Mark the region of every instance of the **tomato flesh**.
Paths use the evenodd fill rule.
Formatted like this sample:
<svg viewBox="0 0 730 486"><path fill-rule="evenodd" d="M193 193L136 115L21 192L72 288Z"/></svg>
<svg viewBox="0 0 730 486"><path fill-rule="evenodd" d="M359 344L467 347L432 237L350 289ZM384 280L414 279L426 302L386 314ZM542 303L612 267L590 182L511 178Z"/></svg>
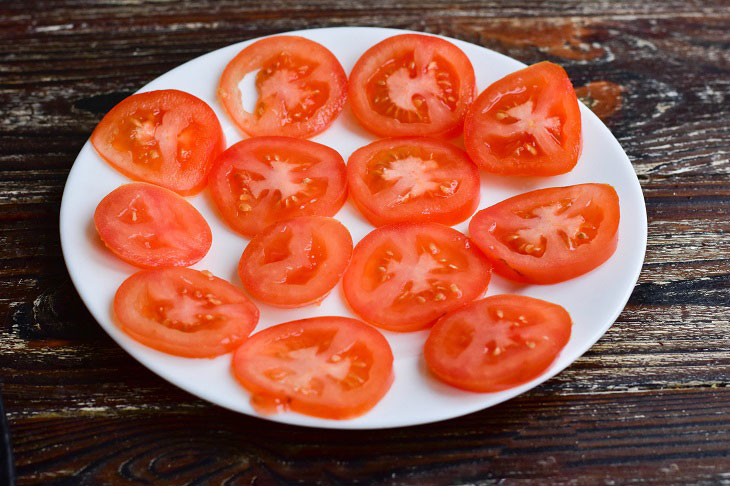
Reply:
<svg viewBox="0 0 730 486"><path fill-rule="evenodd" d="M154 185L143 183L131 183L119 187L106 196L97 206L94 216L94 223L103 242L117 256L130 264L145 268L163 266L189 266L199 261L207 254L212 242L212 233L205 219L192 205L172 191Z"/></svg>
<svg viewBox="0 0 730 486"><path fill-rule="evenodd" d="M211 173L209 183L212 196L222 216L233 229L248 237L252 237L271 224L296 217L309 215L332 216L341 208L347 197L346 169L342 157L333 149L314 142L288 137L256 137L244 140L228 148L216 161Z"/></svg>
<svg viewBox="0 0 730 486"><path fill-rule="evenodd" d="M91 143L104 160L130 178L162 186L183 195L195 194L205 186L212 161L225 149L225 139L219 122L214 112L205 102L190 94L175 90L160 90L132 95L115 106L102 120L91 135Z"/></svg>
<svg viewBox="0 0 730 486"><path fill-rule="evenodd" d="M198 358L213 357L230 352L246 339L258 322L259 311L240 289L209 273L185 268L167 268L138 271L122 283L114 297L114 310L119 325L124 332L143 344L163 352L179 356Z"/></svg>
<svg viewBox="0 0 730 486"><path fill-rule="evenodd" d="M332 53L323 46L305 38L293 36L275 36L260 40L243 49L226 67L221 77L218 89L218 97L235 124L250 136L278 135L302 138L309 138L326 129L343 109L347 96L347 81L345 71ZM252 114L244 109L241 100L241 93L238 85L246 75L255 72L258 97Z"/></svg>
<svg viewBox="0 0 730 486"><path fill-rule="evenodd" d="M428 367L437 378L453 386L474 392L494 392L514 387L536 378L546 370L569 341L572 324L570 316L562 306L541 300L519 295L496 295L472 303L441 318L434 326L425 344L424 355Z"/></svg>
<svg viewBox="0 0 730 486"><path fill-rule="evenodd" d="M459 135L467 108L473 99L475 91L475 79L472 65L464 53L452 43L438 37L415 34L405 34L391 37L375 45L363 54L354 67L349 79L349 95L354 115L366 129L380 136L426 135L443 137Z"/></svg>
<svg viewBox="0 0 730 486"><path fill-rule="evenodd" d="M268 328L253 335L235 352L233 359L233 373L240 383L252 393L251 402L257 411L268 414L289 409L303 414L330 419L347 419L361 415L371 409L386 394L393 380L392 369L393 355L387 340L375 329L357 320L343 317L318 317L289 322Z"/></svg>
<svg viewBox="0 0 730 486"><path fill-rule="evenodd" d="M434 222L451 225L461 222L470 216L477 208L479 201L480 182L478 170L465 153L452 145L436 139L421 137L406 137L380 140L355 151L348 160L348 185L354 202L366 218L376 226L400 222Z"/></svg>
<svg viewBox="0 0 730 486"><path fill-rule="evenodd" d="M353 242L348 230L339 222L332 218L316 216L307 216L281 222L270 226L255 236L247 246L240 260L238 268L239 275L246 289L256 298L271 305L282 307L299 307L319 302L332 290L343 274L352 254Z"/></svg>
<svg viewBox="0 0 730 486"><path fill-rule="evenodd" d="M561 66L548 62L541 62L508 75L489 86L482 92L467 113L464 125L464 141L467 152L477 165L486 171L504 175L527 176L549 176L569 172L576 165L582 149L581 117L577 99L572 84Z"/></svg>
<svg viewBox="0 0 730 486"><path fill-rule="evenodd" d="M582 184L573 186L536 190L513 197L478 212L471 220L469 229L472 239L492 262L496 272L505 277L520 282L542 284L552 284L582 275L604 263L615 251L618 239L618 226L620 217L619 198L612 186L605 184Z"/></svg>
<svg viewBox="0 0 730 486"><path fill-rule="evenodd" d="M380 227L363 238L354 249L352 260L343 278L344 294L352 309L366 321L376 326L393 331L413 331L427 327L442 315L481 296L486 289L491 276L491 265L476 247L462 234L448 227L435 223L400 223Z"/></svg>

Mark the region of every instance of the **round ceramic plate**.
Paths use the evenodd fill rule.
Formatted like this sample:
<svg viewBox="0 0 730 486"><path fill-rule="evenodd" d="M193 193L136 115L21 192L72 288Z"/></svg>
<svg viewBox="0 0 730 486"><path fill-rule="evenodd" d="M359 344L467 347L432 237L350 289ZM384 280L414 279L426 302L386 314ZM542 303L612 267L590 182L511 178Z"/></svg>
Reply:
<svg viewBox="0 0 730 486"><path fill-rule="evenodd" d="M482 174L481 209L509 197L538 188L596 182L612 184L620 197L621 214L618 249L605 264L584 276L552 286L522 286L493 275L487 294L514 293L544 299L561 305L570 312L574 323L571 339L552 366L540 377L521 386L497 393L478 394L462 391L438 382L426 371L421 349L429 331L399 334L383 331L393 349L395 380L389 392L375 408L359 418L343 421L326 420L287 412L261 418L293 424L340 429L382 428L420 424L447 419L490 407L533 388L570 365L605 333L624 307L637 280L643 261L647 234L646 211L640 186L627 156L611 133L590 110L581 104L584 142L583 153L575 169L566 175L544 178L509 178ZM129 338L113 323L112 300L119 285L137 269L114 257L100 242L91 218L98 203L106 194L129 180L106 164L87 141L72 167L64 191L60 215L60 231L64 257L72 279L84 303L106 332L138 361L168 381L193 394L230 410L261 417L250 405L248 392L237 383L230 372L230 354L211 359L191 359L172 356L153 350ZM243 138L216 100L216 86L225 65L253 39L223 48L192 60L157 78L139 91L179 88L206 101L217 112L229 146ZM213 245L206 257L192 268L206 269L238 286L242 286L235 268L248 240L230 230L218 215L206 190L189 200L205 217L213 231ZM404 31L390 29L345 27L308 30L291 33L322 43L337 57L348 74L360 55L375 43ZM474 65L479 92L504 75L524 67L522 63L490 50L454 39L448 39L464 51ZM272 308L259 303L261 318L256 331L290 320L326 315L355 316L344 302L339 285L320 305L286 310ZM359 126L347 107L330 128L312 140L335 148L346 160L354 150L376 139ZM348 227L356 243L373 229L348 201L335 217ZM250 110L256 97L253 76L247 76L240 85ZM454 227L466 233L468 221Z"/></svg>

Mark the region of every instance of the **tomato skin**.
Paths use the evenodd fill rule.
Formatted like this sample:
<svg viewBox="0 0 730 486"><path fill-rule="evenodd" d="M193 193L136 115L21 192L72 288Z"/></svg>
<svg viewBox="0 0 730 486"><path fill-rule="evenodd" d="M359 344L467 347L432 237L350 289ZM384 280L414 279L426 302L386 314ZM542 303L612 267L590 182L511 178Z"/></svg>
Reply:
<svg viewBox="0 0 730 486"><path fill-rule="evenodd" d="M474 162L485 171L501 175L524 176L550 176L569 172L576 165L582 150L581 116L577 98L571 82L561 66L548 62L541 62L510 74L492 84L483 91L469 109L464 122L464 141L466 150ZM529 134L523 130L531 130Z"/></svg>
<svg viewBox="0 0 730 486"><path fill-rule="evenodd" d="M225 148L225 138L220 124L214 112L205 102L190 94L176 90L160 90L135 94L123 100L105 115L90 137L91 142L99 155L114 168L131 179L159 185L185 196L198 193L205 187L212 162Z"/></svg>
<svg viewBox="0 0 730 486"><path fill-rule="evenodd" d="M201 214L183 198L173 192L158 186L137 182L120 186L102 199L94 212L94 223L100 237L109 250L126 262L139 267L148 268L163 266L189 266L201 260L207 253L212 243L212 234L209 226Z"/></svg>
<svg viewBox="0 0 730 486"><path fill-rule="evenodd" d="M469 230L471 237L493 264L495 272L511 280L519 282L538 284L552 284L571 279L586 273L601 265L612 256L617 247L620 212L618 195L612 186L605 184L582 184L571 186L542 189L515 196L478 212L471 220ZM534 255L518 249L521 244L538 245L533 241L527 241L521 238L509 239L521 231L529 231L525 214L534 217L536 208L538 212L555 206L562 216L558 217L554 209L547 217L537 216L536 225L545 220L551 232L546 235L542 233L542 248ZM563 241L567 236L571 249ZM563 206L571 201L569 209Z"/></svg>
<svg viewBox="0 0 730 486"><path fill-rule="evenodd" d="M167 267L151 270L143 270L134 274L122 283L114 297L114 310L118 325L128 335L145 345L166 353L190 358L210 358L233 351L252 332L258 322L259 311L243 292L229 283L208 273L186 268Z"/></svg>
<svg viewBox="0 0 730 486"><path fill-rule="evenodd" d="M467 237L452 228L435 223L398 223L380 227L368 234L355 247L351 262L343 278L343 287L345 298L355 313L372 325L395 332L408 332L428 328L442 315L479 297L486 291L491 275L491 264Z"/></svg>
<svg viewBox="0 0 730 486"><path fill-rule="evenodd" d="M353 244L350 234L346 227L333 218L318 216L307 216L272 224L254 237L246 247L239 262L238 273L247 291L257 299L274 306L288 308L300 307L317 303L324 299L339 281L346 268L352 254Z"/></svg>
<svg viewBox="0 0 730 486"><path fill-rule="evenodd" d="M350 157L347 165L349 190L353 201L362 214L375 226L401 222L433 222L448 225L454 225L468 218L478 207L480 196L480 176L477 168L463 151L450 144L437 139L422 137L398 137L379 140L357 150ZM398 187L401 182L413 174L415 167L404 162L418 159L421 172L417 184L435 181L432 188L423 194L400 203L396 202L395 195L385 188L373 194L373 186L380 189L385 181L384 176L400 172L403 177L393 180L392 187ZM457 180L456 189L452 189L451 184ZM434 168L427 168L427 163L435 164ZM415 184L407 195L412 195ZM394 162L392 155L398 157ZM397 161L403 165L396 166Z"/></svg>
<svg viewBox="0 0 730 486"><path fill-rule="evenodd" d="M259 40L243 49L226 67L220 79L217 92L219 100L232 120L242 131L250 136L287 136L301 138L309 138L327 129L343 109L347 98L347 77L339 61L327 48L313 41L298 36L274 36ZM257 89L260 97L254 113L247 112L240 103L241 95L238 85L245 75L256 70L260 70L257 76ZM290 91L300 91L312 102L306 106L301 104L289 106ZM288 83L283 87L272 83L286 78ZM291 69L279 68L282 63L291 63ZM297 69L305 69L303 76L297 73ZM313 105L316 109L311 114L309 106ZM296 116L298 106L301 116ZM266 105L277 104L275 108ZM301 97L295 101L301 103Z"/></svg>
<svg viewBox="0 0 730 486"><path fill-rule="evenodd" d="M387 340L375 329L357 320L343 317L318 317L279 324L256 333L240 346L234 355L232 367L234 376L252 395L251 401L258 410L265 413L273 412L272 407L263 408L268 404L274 404L299 413L329 419L349 419L363 414L376 405L389 389L393 380L392 366L393 356ZM296 381L302 369L313 374L307 382ZM296 356L309 353L309 358ZM277 379L277 373L283 374L282 378ZM278 370L291 369L289 373Z"/></svg>
<svg viewBox="0 0 730 486"><path fill-rule="evenodd" d="M455 387L474 392L495 392L515 387L536 378L548 368L568 342L571 334L572 321L567 311L559 305L526 296L514 295L495 295L472 303L444 316L434 325L424 347L424 357L430 371L440 380Z"/></svg>
<svg viewBox="0 0 730 486"><path fill-rule="evenodd" d="M324 145L310 141L288 137L271 137L247 138L231 146L216 160L209 178L210 192L221 215L231 228L247 237L251 238L271 224L300 216L334 216L347 199L346 167L342 158L336 151ZM283 199L284 192L288 196Z"/></svg>
<svg viewBox="0 0 730 486"><path fill-rule="evenodd" d="M403 34L388 38L370 48L359 58L350 75L349 82L349 96L353 114L365 129L381 137L406 136L430 136L444 138L453 138L461 133L465 114L475 95L475 77L472 65L467 56L455 45L439 37L416 34ZM394 108L400 109L403 113L376 106L384 96L382 90L387 90L387 98ZM408 99L400 99L400 106L391 101L405 90L415 93ZM389 72L388 65L405 64L394 72ZM423 119L424 115L428 117L426 122L415 121L417 113ZM414 97L420 97L418 105L412 101ZM398 119L408 113L408 121ZM392 78L392 93L389 83ZM448 83L446 89L441 83ZM415 63L411 68L410 61Z"/></svg>

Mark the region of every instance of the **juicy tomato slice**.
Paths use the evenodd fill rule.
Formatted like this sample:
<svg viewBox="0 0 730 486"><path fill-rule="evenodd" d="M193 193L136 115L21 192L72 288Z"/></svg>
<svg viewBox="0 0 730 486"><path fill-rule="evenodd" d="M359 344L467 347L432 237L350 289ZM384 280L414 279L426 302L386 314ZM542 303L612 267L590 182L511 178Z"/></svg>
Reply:
<svg viewBox="0 0 730 486"><path fill-rule="evenodd" d="M215 113L205 102L194 96L178 90L160 90L132 95L118 104L107 113L91 135L91 142L101 157L116 169L132 179L151 183L162 186L184 195L190 195L199 192L205 185L212 162L225 148L225 138Z"/></svg>
<svg viewBox="0 0 730 486"><path fill-rule="evenodd" d="M340 279L346 268L352 254L353 244L349 231L338 221L332 218L317 216L305 216L271 225L255 236L246 247L240 260L238 268L239 275L246 289L259 300L278 307L299 307L319 302L331 291Z"/></svg>
<svg viewBox="0 0 730 486"><path fill-rule="evenodd" d="M346 167L342 158L336 151L326 146L310 141L287 137L257 137L244 140L228 148L215 162L209 179L210 189L214 200L226 222L235 230L248 237L252 237L271 224L299 216L311 215L332 216L341 208L347 197Z"/></svg>
<svg viewBox="0 0 730 486"><path fill-rule="evenodd" d="M456 136L460 133L466 112L475 95L475 78L473 68L467 56L455 45L438 37L415 34L404 34L388 38L367 50L356 63L349 80L349 96L354 115L367 130L382 137L391 136L425 135L444 137Z"/></svg>
<svg viewBox="0 0 730 486"><path fill-rule="evenodd" d="M340 63L330 51L316 42L297 36L276 36L260 40L243 49L226 67L219 82L218 97L235 124L249 136L277 135L308 138L326 129L343 109L347 96L347 77ZM255 81L258 97L252 114L243 107L239 84L245 76L256 71Z"/></svg>
<svg viewBox="0 0 730 486"><path fill-rule="evenodd" d="M556 283L579 276L601 265L613 254L617 246L620 212L618 196L612 186L605 184L583 184L571 186L543 189L529 192L510 198L478 212L471 220L469 229L472 239L492 262L496 272L505 277L520 282L546 284Z"/></svg>
<svg viewBox="0 0 730 486"><path fill-rule="evenodd" d="M569 172L577 162L582 150L581 118L577 98L571 82L561 66L548 62L541 62L508 75L492 84L483 91L468 111L464 124L464 139L466 150L479 167L486 171L504 175L527 176L549 176Z"/></svg>
<svg viewBox="0 0 730 486"><path fill-rule="evenodd" d="M109 249L124 261L142 268L164 266L189 266L199 261L207 254L212 242L212 233L203 216L187 201L173 192L158 186L144 183L131 183L121 186L110 193L99 203L94 214L94 222L101 239Z"/></svg>
<svg viewBox="0 0 730 486"><path fill-rule="evenodd" d="M366 321L376 326L393 331L414 331L427 327L442 315L481 296L487 288L491 274L491 265L467 237L452 228L436 223L399 223L381 227L370 233L358 243L354 250L352 260L343 278L344 294L352 309Z"/></svg>
<svg viewBox="0 0 730 486"><path fill-rule="evenodd" d="M348 181L350 192L356 205L367 219L376 226L399 222L433 222L452 225L467 219L477 208L480 195L480 176L477 168L462 150L440 140L422 137L406 137L380 140L355 151L348 160Z"/></svg>
<svg viewBox="0 0 730 486"><path fill-rule="evenodd" d="M546 301L519 295L496 295L472 303L441 318L434 326L425 344L424 355L428 367L436 377L454 387L477 392L494 392L514 387L537 377L547 369L570 339L572 324L570 316L563 307Z"/></svg>
<svg viewBox="0 0 730 486"><path fill-rule="evenodd" d="M240 289L206 271L201 272L193 269L168 267L159 269L138 271L123 282L114 297L114 310L119 325L123 331L142 344L173 355L198 358L213 357L230 352L246 339L258 323L259 313L257 308Z"/></svg>
<svg viewBox="0 0 730 486"><path fill-rule="evenodd" d="M393 355L387 340L375 329L357 320L343 317L318 317L289 322L271 327L254 334L235 353L233 359L233 372L238 381L252 393L251 402L257 411L266 414L289 409L303 414L330 419L346 419L361 415L376 405L389 389L393 379L392 369Z"/></svg>

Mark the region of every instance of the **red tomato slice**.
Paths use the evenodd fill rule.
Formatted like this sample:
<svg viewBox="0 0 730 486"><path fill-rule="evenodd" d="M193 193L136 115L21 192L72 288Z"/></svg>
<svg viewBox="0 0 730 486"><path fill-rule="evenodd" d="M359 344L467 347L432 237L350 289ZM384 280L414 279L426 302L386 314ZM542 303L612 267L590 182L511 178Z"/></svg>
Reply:
<svg viewBox="0 0 730 486"><path fill-rule="evenodd" d="M310 215L333 216L345 202L347 195L346 168L342 157L333 149L314 142L286 137L257 137L244 140L230 147L216 160L209 179L211 194L222 216L233 229L248 237L252 237L271 224L300 216Z"/></svg>
<svg viewBox="0 0 730 486"><path fill-rule="evenodd" d="M114 309L119 325L123 331L142 344L173 355L198 358L213 357L230 352L246 339L258 323L259 311L243 291L209 273L185 268L168 268L138 271L122 283L114 297Z"/></svg>
<svg viewBox="0 0 730 486"><path fill-rule="evenodd" d="M91 135L92 144L103 159L126 176L133 179L160 185L184 195L196 194L205 186L209 170L213 161L225 148L225 139L219 122L213 110L204 102L195 96L176 90L160 90L132 95L115 106L102 120Z"/></svg>
<svg viewBox="0 0 730 486"><path fill-rule="evenodd" d="M582 184L571 186L536 190L513 197L478 212L471 220L469 229L472 239L492 262L496 272L505 277L520 282L546 284L556 283L579 276L601 265L614 253L617 245L620 214L619 200L614 188L606 184Z"/></svg>
<svg viewBox="0 0 730 486"><path fill-rule="evenodd" d="M294 36L276 36L260 40L243 49L226 67L219 82L218 97L235 124L249 136L277 135L308 138L325 130L334 120L344 107L347 96L347 77L340 63L329 50L314 41ZM239 84L246 75L255 72L258 97L253 114L246 111L242 105Z"/></svg>
<svg viewBox="0 0 730 486"><path fill-rule="evenodd" d="M487 288L491 273L491 265L466 236L451 228L435 223L400 223L381 227L368 234L355 247L350 265L345 273L343 281L345 297L354 311L369 323L388 330L401 332L418 330L428 326L445 313L461 306L481 296Z"/></svg>
<svg viewBox="0 0 730 486"><path fill-rule="evenodd" d="M99 203L94 214L94 222L101 239L110 250L123 260L133 265L141 267L176 266L189 266L199 261L207 254L212 242L212 233L203 216L187 201L173 192L155 185L143 183L129 183L114 190Z"/></svg>
<svg viewBox="0 0 730 486"><path fill-rule="evenodd" d="M393 379L392 370L393 355L386 339L375 329L357 320L343 317L318 317L289 322L268 328L253 335L235 353L233 359L233 373L240 383L252 393L251 403L259 412L267 414L288 409L304 414L331 419L347 419L362 415L376 405L389 389Z"/></svg>
<svg viewBox="0 0 730 486"><path fill-rule="evenodd" d="M355 151L348 161L348 181L350 192L356 205L367 219L376 226L399 222L433 222L452 225L467 219L477 208L480 195L480 176L477 168L463 151L446 142L423 137L381 139Z"/></svg>
<svg viewBox="0 0 730 486"><path fill-rule="evenodd" d="M520 295L496 295L472 303L441 318L434 326L425 344L424 355L428 367L437 378L455 387L477 392L494 392L514 387L537 377L547 369L570 339L572 323L570 316L563 307L546 301Z"/></svg>
<svg viewBox="0 0 730 486"><path fill-rule="evenodd" d="M238 268L239 275L246 289L256 298L271 305L282 307L299 307L319 302L332 290L344 273L352 253L353 243L349 231L338 221L328 217L306 216L274 224L256 235L247 246L240 260Z"/></svg>
<svg viewBox="0 0 730 486"><path fill-rule="evenodd" d="M367 50L357 62L351 73L349 83L349 95L353 113L365 128L375 134L383 137L390 136L424 135L444 137L455 136L460 133L466 112L475 95L475 78L472 65L464 53L452 43L438 37L415 34L404 34L388 38Z"/></svg>
<svg viewBox="0 0 730 486"><path fill-rule="evenodd" d="M464 139L466 150L477 165L486 171L504 175L527 176L550 176L568 172L576 165L582 149L581 118L577 98L570 80L561 66L548 62L540 62L506 76L488 87L477 99L468 111L464 125Z"/></svg>

